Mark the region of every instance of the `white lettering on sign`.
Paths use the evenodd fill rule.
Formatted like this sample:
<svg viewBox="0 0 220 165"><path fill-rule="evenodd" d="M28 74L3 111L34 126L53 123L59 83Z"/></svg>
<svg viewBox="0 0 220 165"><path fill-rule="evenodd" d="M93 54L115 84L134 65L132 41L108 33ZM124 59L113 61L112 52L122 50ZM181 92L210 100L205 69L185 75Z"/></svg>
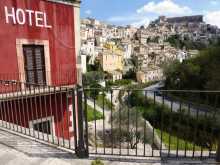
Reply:
<svg viewBox="0 0 220 165"><path fill-rule="evenodd" d="M44 21L42 16L43 16L44 13L42 12L37 11L35 12L35 16L36 26L39 27L44 27L43 22Z"/></svg>
<svg viewBox="0 0 220 165"><path fill-rule="evenodd" d="M19 8L16 9L12 7L12 8L9 9L9 8L5 6L5 13L6 23L8 24L10 23L22 25L27 24L30 26L34 26L44 28L52 28L52 26L48 24L48 21L46 13L39 11L27 10L29 9L24 10Z"/></svg>
<svg viewBox="0 0 220 165"><path fill-rule="evenodd" d="M34 14L34 11L30 10L26 10L27 14L28 14L29 26L30 26L34 25L32 23L32 14Z"/></svg>
<svg viewBox="0 0 220 165"><path fill-rule="evenodd" d="M25 24L26 20L25 14L23 10L21 9L17 9L16 13L16 17L18 24L23 25Z"/></svg>

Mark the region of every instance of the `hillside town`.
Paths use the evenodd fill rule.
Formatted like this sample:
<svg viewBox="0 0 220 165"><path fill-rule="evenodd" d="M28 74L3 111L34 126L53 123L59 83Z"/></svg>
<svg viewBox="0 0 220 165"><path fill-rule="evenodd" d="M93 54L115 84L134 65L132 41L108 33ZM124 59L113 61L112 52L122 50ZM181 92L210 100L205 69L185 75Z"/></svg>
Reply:
<svg viewBox="0 0 220 165"><path fill-rule="evenodd" d="M172 61L177 60L182 63L186 59L196 56L200 47L204 47L216 42L220 34L220 29L216 26L210 25L205 23L202 15L196 15L194 16L188 16L169 18L162 16L150 23L147 27L143 26L139 28L131 26L119 26L111 25L91 18L81 19L81 49L82 71L84 74L90 71L88 65L100 64L100 70L108 75L105 79L115 82L116 80L120 80L128 73L133 73L135 80L140 83L147 83L153 81L164 80L163 65ZM177 41L179 42L172 42Z"/></svg>
<svg viewBox="0 0 220 165"><path fill-rule="evenodd" d="M149 0L153 2L130 1L126 4L122 1L101 1L81 0L0 0L0 90L0 165L37 165L71 165L75 164L96 165L111 165L182 164L215 164L220 161L220 35L220 20L212 20L220 14L211 8L197 9L193 3L189 4L179 0ZM130 14L121 6L130 8ZM114 8L118 6L119 13L115 12ZM204 7L207 3L203 3L200 7ZM205 15L195 15L201 13Z"/></svg>

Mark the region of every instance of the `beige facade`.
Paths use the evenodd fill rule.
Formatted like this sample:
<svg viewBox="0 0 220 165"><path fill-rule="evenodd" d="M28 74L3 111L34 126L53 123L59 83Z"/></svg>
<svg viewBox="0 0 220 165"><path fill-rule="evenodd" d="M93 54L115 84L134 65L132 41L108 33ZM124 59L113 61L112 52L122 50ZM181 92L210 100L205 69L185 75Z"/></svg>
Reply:
<svg viewBox="0 0 220 165"><path fill-rule="evenodd" d="M163 74L163 70L159 68L155 67L156 68L144 69L142 71L138 71L136 74L137 78L137 81L140 83L146 83L154 81L158 81L163 80L164 76Z"/></svg>
<svg viewBox="0 0 220 165"><path fill-rule="evenodd" d="M113 52L109 50L104 50L100 55L100 57L99 55L101 65L103 69L103 71L110 72L118 70L121 71L123 70L123 56L119 54Z"/></svg>

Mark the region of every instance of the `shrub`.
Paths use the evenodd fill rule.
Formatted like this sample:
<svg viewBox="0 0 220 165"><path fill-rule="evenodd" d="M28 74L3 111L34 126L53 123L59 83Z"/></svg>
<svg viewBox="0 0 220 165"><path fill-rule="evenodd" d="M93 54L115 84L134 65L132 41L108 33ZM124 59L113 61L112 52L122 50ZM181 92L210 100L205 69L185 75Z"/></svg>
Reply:
<svg viewBox="0 0 220 165"><path fill-rule="evenodd" d="M90 164L93 165L104 165L104 164L101 160L97 159L95 160Z"/></svg>
<svg viewBox="0 0 220 165"><path fill-rule="evenodd" d="M116 80L115 82L111 81L109 81L107 82L107 86L122 86L131 84L132 80L128 79L123 79L121 80Z"/></svg>
<svg viewBox="0 0 220 165"><path fill-rule="evenodd" d="M149 121L154 127L159 129L163 128L163 130L174 136L184 139L190 142L194 142L197 145L202 146L208 148L212 147L212 145L216 143L218 136L219 138L220 129L219 118L217 114L215 119L213 119L213 112L209 112L207 116L199 114L200 115L188 115L186 110L182 110L177 112L171 112L169 108L163 105L157 103L153 104L152 100L145 99L141 92L133 92L128 99L130 99L131 106L132 106L141 111L145 119Z"/></svg>

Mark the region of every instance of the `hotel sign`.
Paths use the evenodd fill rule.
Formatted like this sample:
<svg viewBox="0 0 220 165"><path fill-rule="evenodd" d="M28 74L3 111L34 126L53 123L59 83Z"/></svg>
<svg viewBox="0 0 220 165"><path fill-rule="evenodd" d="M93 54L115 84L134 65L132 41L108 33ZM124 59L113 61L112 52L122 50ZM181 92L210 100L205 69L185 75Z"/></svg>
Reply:
<svg viewBox="0 0 220 165"><path fill-rule="evenodd" d="M48 24L48 18L46 13L45 12L37 11L26 9L17 8L11 7L6 7L5 5L4 9L5 15L5 20L7 24L11 24L26 25L38 27L43 28L52 28L52 26Z"/></svg>

